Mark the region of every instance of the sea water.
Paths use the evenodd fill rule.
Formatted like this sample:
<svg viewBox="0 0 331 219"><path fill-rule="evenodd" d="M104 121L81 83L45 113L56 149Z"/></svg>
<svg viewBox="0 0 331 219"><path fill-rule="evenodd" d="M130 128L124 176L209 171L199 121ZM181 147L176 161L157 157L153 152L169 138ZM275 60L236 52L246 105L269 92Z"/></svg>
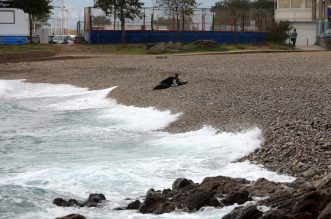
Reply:
<svg viewBox="0 0 331 219"><path fill-rule="evenodd" d="M0 218L16 218L39 219L60 217L72 213L79 213L89 218L219 218L234 209L235 205L220 209L212 208L205 208L193 214L177 211L173 213L161 215L143 215L135 211L114 211L113 208L126 206L131 201L125 199L141 199L149 188L161 189L169 188L176 178L184 177L200 183L204 177L221 175L255 180L262 177L275 181L286 182L293 181L294 178L273 173L248 162L232 163L237 159L246 155L258 148L263 140L261 130L255 127L239 133L230 133L220 132L209 126L197 131L175 134L159 131L182 115L173 114L169 111L161 111L151 108L141 108L121 105L105 96L115 88L93 91L68 85L31 84L18 81L0 80ZM67 199L73 198L84 201L90 193L104 193L107 199L101 208L61 208L52 204L53 199L59 197Z"/></svg>

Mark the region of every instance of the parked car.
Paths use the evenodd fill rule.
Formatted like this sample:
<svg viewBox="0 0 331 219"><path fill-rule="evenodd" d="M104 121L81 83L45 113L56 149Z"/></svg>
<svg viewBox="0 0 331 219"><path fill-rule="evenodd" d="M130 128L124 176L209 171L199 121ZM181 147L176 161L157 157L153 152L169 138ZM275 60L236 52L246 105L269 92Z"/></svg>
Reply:
<svg viewBox="0 0 331 219"><path fill-rule="evenodd" d="M67 35L55 35L53 38L53 42L57 44L73 44L73 39L72 41L71 36Z"/></svg>
<svg viewBox="0 0 331 219"><path fill-rule="evenodd" d="M78 36L74 37L73 42L75 44L80 44L80 37L76 37Z"/></svg>

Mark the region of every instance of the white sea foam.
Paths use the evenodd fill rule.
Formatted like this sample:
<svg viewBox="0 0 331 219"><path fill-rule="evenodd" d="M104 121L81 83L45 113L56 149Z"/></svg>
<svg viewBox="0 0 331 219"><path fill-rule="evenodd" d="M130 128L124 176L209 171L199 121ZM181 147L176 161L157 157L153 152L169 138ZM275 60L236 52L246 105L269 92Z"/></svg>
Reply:
<svg viewBox="0 0 331 219"><path fill-rule="evenodd" d="M194 214L179 212L158 216L152 215L142 215L133 211L118 212L110 210L115 207L126 205L125 198L139 198L150 188L161 189L169 187L176 178L183 177L199 182L205 177L221 175L256 180L261 177L278 182L290 182L295 178L268 171L261 166L249 162L231 163L254 151L262 143L262 134L260 129L256 128L237 133L218 132L215 128L206 126L200 130L177 134L155 131L164 127L175 120L181 114L173 114L169 111L159 111L152 108L141 108L120 105L106 97L113 88L94 91L67 85L31 84L20 81L0 81L0 104L2 99L16 102L12 106L14 111L4 111L3 119L7 124L0 127L0 141L5 147L0 146L0 150L4 152L4 159L0 160L0 190L6 187L6 197L13 197L13 212L6 212L9 219L11 214L18 218L53 218L72 213L80 213L91 218L219 218L236 206L232 206L221 209L207 208ZM65 209L54 206L50 203L54 197L76 198L82 200L94 192L104 193L109 200L103 208L97 209ZM15 208L15 203L29 203L33 206L43 206L26 209L24 214L19 213L19 207ZM30 193L36 196L23 196Z"/></svg>

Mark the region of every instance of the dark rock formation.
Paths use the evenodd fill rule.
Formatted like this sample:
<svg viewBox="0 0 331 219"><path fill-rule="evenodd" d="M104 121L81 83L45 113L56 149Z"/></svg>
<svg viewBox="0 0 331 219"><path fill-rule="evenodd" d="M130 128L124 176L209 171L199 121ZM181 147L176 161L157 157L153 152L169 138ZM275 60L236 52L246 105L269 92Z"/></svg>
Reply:
<svg viewBox="0 0 331 219"><path fill-rule="evenodd" d="M258 208L254 205L250 205L243 207L239 207L235 208L232 212L224 216L223 219L256 219L261 218L261 217L263 213L257 209Z"/></svg>
<svg viewBox="0 0 331 219"><path fill-rule="evenodd" d="M318 189L314 191L303 190L298 192L290 193L285 197L281 200L275 198L273 205L276 208L269 211L265 214L263 218L270 219L311 219L330 218L331 196L331 189Z"/></svg>
<svg viewBox="0 0 331 219"><path fill-rule="evenodd" d="M152 192L155 190L149 190L146 196L146 198L144 202L140 205L139 211L142 213L151 213L158 214L167 213L172 211L175 210L175 206L169 201L165 198L158 192Z"/></svg>
<svg viewBox="0 0 331 219"><path fill-rule="evenodd" d="M273 210L270 210L263 215L263 219L290 219L290 217L288 216L282 211L275 209L271 209Z"/></svg>
<svg viewBox="0 0 331 219"><path fill-rule="evenodd" d="M80 203L75 199L69 199L68 202L70 205L70 206L74 206L83 207L85 206L81 203Z"/></svg>
<svg viewBox="0 0 331 219"><path fill-rule="evenodd" d="M192 180L188 180L184 178L180 178L176 179L172 185L172 189L176 191L188 185L194 184L193 183L193 181Z"/></svg>
<svg viewBox="0 0 331 219"><path fill-rule="evenodd" d="M286 210L290 210L293 214L306 213L310 213L312 216L312 218L317 218L320 212L327 206L330 201L331 203L331 190L317 190L319 191L315 191L307 193L295 199L291 202L289 206L290 207L289 209L285 207L284 209Z"/></svg>
<svg viewBox="0 0 331 219"><path fill-rule="evenodd" d="M71 214L63 217L57 218L55 219L87 219L83 216L78 214Z"/></svg>
<svg viewBox="0 0 331 219"><path fill-rule="evenodd" d="M97 207L98 205L99 204L105 200L106 200L105 196L102 194L90 194L88 199L83 203L81 203L75 199L69 199L68 201L61 198L55 198L52 203L60 207Z"/></svg>
<svg viewBox="0 0 331 219"><path fill-rule="evenodd" d="M289 189L283 184L274 182L266 180L265 178L260 178L252 185L248 186L248 187L246 190L253 196L264 196L271 195L277 192L278 193L281 191Z"/></svg>
<svg viewBox="0 0 331 219"><path fill-rule="evenodd" d="M243 179L239 179L221 176L216 176L218 177L206 177L199 186L202 188L213 190L217 192L215 193L222 194L226 194L232 192L237 191L243 188L250 183L248 180Z"/></svg>
<svg viewBox="0 0 331 219"><path fill-rule="evenodd" d="M331 173L327 175L314 183L314 186L319 189L324 189L331 188Z"/></svg>
<svg viewBox="0 0 331 219"><path fill-rule="evenodd" d="M221 201L224 205L229 206L227 205L232 205L236 203L239 204L243 204L248 201L249 201L253 200L249 197L249 192L245 190L242 191L232 192L227 195L226 198Z"/></svg>
<svg viewBox="0 0 331 219"><path fill-rule="evenodd" d="M128 203L127 209L132 210L138 210L141 204L142 203L138 200L137 200L133 202L132 201L129 205Z"/></svg>
<svg viewBox="0 0 331 219"><path fill-rule="evenodd" d="M57 198L53 200L53 204L54 204L60 207L70 207L71 206L68 201L65 200L61 198Z"/></svg>
<svg viewBox="0 0 331 219"><path fill-rule="evenodd" d="M172 185L172 189L164 189L162 192L151 189L147 192L146 197L143 203L139 204L139 211L142 213L149 213L160 214L170 212L176 209L182 209L186 211L193 212L198 210L205 206L222 207L225 205L221 202L219 202L218 198L228 194L223 201L230 206L230 203L237 203L241 204L251 199L249 197L249 191L243 190L250 182L244 179L235 179L228 177L218 176L220 177L206 177L201 184L195 183L191 180L183 178L176 179ZM135 208L127 207L127 209L136 209L138 203L137 201Z"/></svg>
<svg viewBox="0 0 331 219"><path fill-rule="evenodd" d="M222 218L227 219L330 219L331 211L331 188L329 188L330 180L330 176L325 177L316 182L308 183L300 180L290 183L275 183L262 178L252 182L244 179L233 178L221 176L217 177L208 177L203 180L201 184L195 183L193 181L183 178L176 179L172 185L172 189L157 190L151 189L147 192L145 200L142 203L138 200L131 203L125 208L120 208L120 210L125 209L139 209L140 213L164 214L179 209L189 212L194 212L204 207L209 206L220 208L235 204L241 205L252 200L252 197L266 197L255 203L238 207ZM267 205L272 209L264 213L257 209L256 205ZM61 205L67 205L66 200L58 199L57 202Z"/></svg>
<svg viewBox="0 0 331 219"><path fill-rule="evenodd" d="M331 217L331 202L328 203L328 204L319 215L318 219L330 219Z"/></svg>
<svg viewBox="0 0 331 219"><path fill-rule="evenodd" d="M99 203L103 202L102 201L106 200L105 196L102 194L90 194L88 199L84 202L84 206L87 207L97 207Z"/></svg>
<svg viewBox="0 0 331 219"><path fill-rule="evenodd" d="M182 205L182 207L191 211L199 210L201 208L205 206L209 206L212 198L213 200L215 193L215 192L211 190L201 189L203 188L198 188L193 191L192 190L188 196L187 196Z"/></svg>

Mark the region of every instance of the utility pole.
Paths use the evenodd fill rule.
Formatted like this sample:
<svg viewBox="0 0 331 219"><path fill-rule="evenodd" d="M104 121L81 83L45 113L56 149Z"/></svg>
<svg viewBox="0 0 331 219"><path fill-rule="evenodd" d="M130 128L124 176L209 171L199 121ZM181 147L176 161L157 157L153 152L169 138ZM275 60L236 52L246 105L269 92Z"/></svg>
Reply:
<svg viewBox="0 0 331 219"><path fill-rule="evenodd" d="M64 21L65 23L64 18L64 0L61 0L61 34L64 35Z"/></svg>

